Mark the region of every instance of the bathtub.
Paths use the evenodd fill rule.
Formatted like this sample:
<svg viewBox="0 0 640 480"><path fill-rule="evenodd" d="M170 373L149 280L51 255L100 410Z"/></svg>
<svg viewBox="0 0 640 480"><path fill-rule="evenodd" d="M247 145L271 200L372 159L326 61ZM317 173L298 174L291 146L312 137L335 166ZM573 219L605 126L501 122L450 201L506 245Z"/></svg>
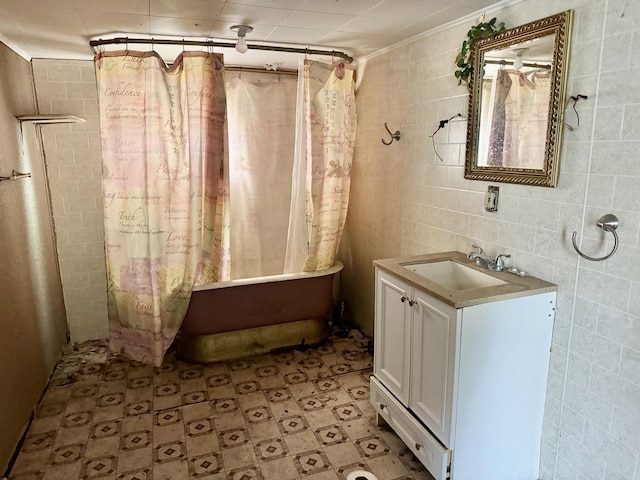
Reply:
<svg viewBox="0 0 640 480"><path fill-rule="evenodd" d="M334 266L323 271L276 275L220 282L194 287L188 310L182 324L177 344L178 355L184 360L210 362L263 353L278 348L297 345L318 343L329 335L328 322L335 297L336 277L343 267L339 261Z"/></svg>

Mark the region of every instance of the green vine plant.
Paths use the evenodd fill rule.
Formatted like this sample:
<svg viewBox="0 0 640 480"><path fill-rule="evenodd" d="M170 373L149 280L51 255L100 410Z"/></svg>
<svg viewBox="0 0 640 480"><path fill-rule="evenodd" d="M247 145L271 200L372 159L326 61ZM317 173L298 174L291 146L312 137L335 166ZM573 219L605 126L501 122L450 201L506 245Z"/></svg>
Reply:
<svg viewBox="0 0 640 480"><path fill-rule="evenodd" d="M455 62L458 68L455 72L455 76L458 80L458 86L464 83L469 87L469 81L472 71L472 67L469 62L470 60L470 54L473 46L479 39L492 38L506 30L504 22L496 23L497 19L495 17L486 23L482 15L477 24L471 27L467 34L467 38L462 43L461 49L456 57Z"/></svg>

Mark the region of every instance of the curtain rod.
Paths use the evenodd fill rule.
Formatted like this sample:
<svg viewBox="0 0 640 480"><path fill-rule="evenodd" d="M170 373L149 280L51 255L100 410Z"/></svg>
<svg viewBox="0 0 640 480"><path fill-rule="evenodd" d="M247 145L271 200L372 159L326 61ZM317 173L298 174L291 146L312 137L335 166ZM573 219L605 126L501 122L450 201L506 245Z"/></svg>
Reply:
<svg viewBox="0 0 640 480"><path fill-rule="evenodd" d="M89 44L93 51L97 54L96 47L103 45L116 44L153 44L174 45L235 48L235 43L212 41L180 40L158 39L145 39L122 37L118 37L111 39L90 40ZM246 44L250 50L257 50L296 53L300 53L310 55L321 55L337 57L342 59L349 63L353 62L353 57L341 51L277 46L275 45L268 45L250 44Z"/></svg>
<svg viewBox="0 0 640 480"><path fill-rule="evenodd" d="M225 70L228 71L244 72L253 73L269 74L284 75L297 76L298 74L297 70L291 70L287 69L279 70L272 70L264 68L254 67L225 66Z"/></svg>
<svg viewBox="0 0 640 480"><path fill-rule="evenodd" d="M489 64L506 65L513 65L515 61L507 60L485 60L484 63ZM532 68L538 68L551 69L551 65L534 63L523 62L523 66L529 67Z"/></svg>

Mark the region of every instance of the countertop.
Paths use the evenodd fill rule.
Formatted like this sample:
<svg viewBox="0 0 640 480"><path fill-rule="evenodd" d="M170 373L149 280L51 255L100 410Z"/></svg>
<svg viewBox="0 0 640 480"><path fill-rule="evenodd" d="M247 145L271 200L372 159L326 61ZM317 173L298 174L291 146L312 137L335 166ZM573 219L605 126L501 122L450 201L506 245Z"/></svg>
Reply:
<svg viewBox="0 0 640 480"><path fill-rule="evenodd" d="M461 308L481 304L556 291L558 286L529 275L521 276L504 271L496 272L476 266L474 260L467 259L466 254L454 251L422 255L375 260L374 265L379 268L398 277L444 302L456 308ZM507 284L462 290L450 290L402 266L405 265L433 262L451 260L483 273L507 282Z"/></svg>

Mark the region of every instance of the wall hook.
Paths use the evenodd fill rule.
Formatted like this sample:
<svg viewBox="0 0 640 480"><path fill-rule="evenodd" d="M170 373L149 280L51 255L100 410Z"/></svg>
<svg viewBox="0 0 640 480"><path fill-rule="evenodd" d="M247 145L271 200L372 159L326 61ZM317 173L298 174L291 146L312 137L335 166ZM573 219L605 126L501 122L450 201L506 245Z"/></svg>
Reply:
<svg viewBox="0 0 640 480"><path fill-rule="evenodd" d="M398 130L394 133L391 132L388 127L386 121L384 124L385 128L391 137L391 141L387 142L383 139L381 139L382 143L385 145L390 145L392 144L394 140L400 140L401 136L400 131Z"/></svg>
<svg viewBox="0 0 640 480"><path fill-rule="evenodd" d="M597 226L605 231L613 233L614 239L614 247L610 253L602 257L597 257L597 258L588 256L581 252L578 247L576 241L577 232L573 231L572 239L573 247L580 256L591 261L602 261L611 257L617 250L619 242L618 236L616 230L619 225L617 217L612 214L606 214L599 219L596 223Z"/></svg>

